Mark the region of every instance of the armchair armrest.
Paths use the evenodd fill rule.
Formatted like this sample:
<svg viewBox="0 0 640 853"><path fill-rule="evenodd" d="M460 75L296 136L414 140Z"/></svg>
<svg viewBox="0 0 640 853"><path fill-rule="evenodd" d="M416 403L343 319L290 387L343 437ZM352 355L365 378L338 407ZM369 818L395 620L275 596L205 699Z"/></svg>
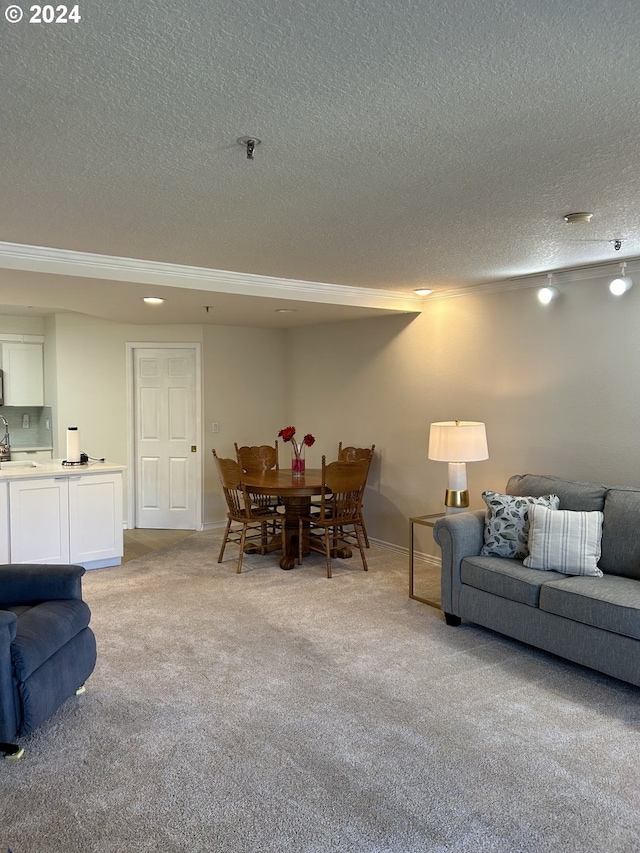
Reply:
<svg viewBox="0 0 640 853"><path fill-rule="evenodd" d="M15 706L12 662L11 657L11 644L16 636L17 626L17 616L12 612L0 610L0 742L9 742L15 735L18 724L17 711Z"/></svg>
<svg viewBox="0 0 640 853"><path fill-rule="evenodd" d="M484 543L484 527L485 511L479 510L471 512L458 513L445 516L437 521L434 528L434 539L441 548L442 554L441 587L441 607L443 612L459 616L460 566L464 558L478 555Z"/></svg>
<svg viewBox="0 0 640 853"><path fill-rule="evenodd" d="M76 565L24 564L0 564L0 607L35 603L48 600L65 599L82 599L82 577L85 572L84 567Z"/></svg>

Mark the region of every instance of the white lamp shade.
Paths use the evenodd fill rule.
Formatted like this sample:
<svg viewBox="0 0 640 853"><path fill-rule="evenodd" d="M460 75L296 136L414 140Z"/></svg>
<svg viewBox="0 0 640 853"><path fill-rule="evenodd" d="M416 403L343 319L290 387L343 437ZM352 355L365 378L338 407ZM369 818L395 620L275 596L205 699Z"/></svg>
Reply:
<svg viewBox="0 0 640 853"><path fill-rule="evenodd" d="M466 462L483 460L489 458L486 435L485 424L481 422L465 421L433 422L430 427L428 458L435 461L458 462Z"/></svg>

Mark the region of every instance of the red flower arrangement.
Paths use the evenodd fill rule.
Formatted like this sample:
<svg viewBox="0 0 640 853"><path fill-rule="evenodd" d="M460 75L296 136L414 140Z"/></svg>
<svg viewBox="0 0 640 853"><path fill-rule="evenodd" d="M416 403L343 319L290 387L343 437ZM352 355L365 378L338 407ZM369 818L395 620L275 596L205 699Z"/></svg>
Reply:
<svg viewBox="0 0 640 853"><path fill-rule="evenodd" d="M294 437L296 432L295 426L289 426L280 430L278 437L282 438L284 442L291 442L293 452L292 465L292 469L294 474L302 475L305 470L305 461L302 452L303 446L310 447L315 443L315 438L311 433L305 434L301 442L297 442Z"/></svg>
<svg viewBox="0 0 640 853"><path fill-rule="evenodd" d="M278 434L285 442L291 441L293 445L300 449L301 445L304 445L310 448L315 442L315 437L309 433L304 436L300 445L294 439L296 431L295 426L290 426L282 429Z"/></svg>

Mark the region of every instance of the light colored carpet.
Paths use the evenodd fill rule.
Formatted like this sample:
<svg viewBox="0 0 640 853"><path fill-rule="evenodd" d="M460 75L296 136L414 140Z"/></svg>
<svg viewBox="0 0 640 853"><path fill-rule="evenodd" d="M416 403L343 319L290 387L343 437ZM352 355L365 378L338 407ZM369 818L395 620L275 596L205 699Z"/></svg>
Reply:
<svg viewBox="0 0 640 853"><path fill-rule="evenodd" d="M446 627L439 610L408 599L407 558L374 547L369 551L370 572L363 573L358 558L336 562L333 579L326 579L322 557L316 555L289 573L278 569L276 556L247 558L245 573L235 575L235 549L221 566L216 563L219 533L206 532L117 568L86 573L84 587L98 641L99 661L84 696L72 699L40 730L24 740L25 760L0 763L0 849L21 853L113 853L194 851L306 853L390 851L540 851L637 851L640 846L640 711L639 690L472 626Z"/></svg>

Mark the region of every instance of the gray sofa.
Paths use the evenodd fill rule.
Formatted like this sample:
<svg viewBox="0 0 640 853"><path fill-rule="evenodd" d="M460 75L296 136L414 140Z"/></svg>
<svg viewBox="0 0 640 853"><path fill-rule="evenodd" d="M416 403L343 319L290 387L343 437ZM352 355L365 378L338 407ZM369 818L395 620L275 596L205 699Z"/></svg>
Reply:
<svg viewBox="0 0 640 853"><path fill-rule="evenodd" d="M603 577L574 576L524 567L522 560L480 555L484 542L484 510L448 515L435 523L434 536L442 551L442 591L441 606L448 624L456 626L464 619L628 682L640 687L640 489L573 482L550 476L528 474L511 476L505 490L509 495L538 497L555 493L560 498L559 509L603 513L601 555L598 564Z"/></svg>

